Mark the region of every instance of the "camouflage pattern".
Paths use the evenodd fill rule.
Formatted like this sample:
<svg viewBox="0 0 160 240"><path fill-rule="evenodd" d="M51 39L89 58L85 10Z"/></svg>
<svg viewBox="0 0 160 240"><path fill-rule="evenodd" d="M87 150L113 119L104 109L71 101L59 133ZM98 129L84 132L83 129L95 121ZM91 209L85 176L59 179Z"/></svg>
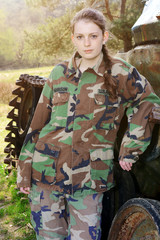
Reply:
<svg viewBox="0 0 160 240"><path fill-rule="evenodd" d="M26 187L31 186L31 182L39 186L67 194L74 194L74 196L93 194L97 192L104 192L114 186L113 175L113 160L114 156L113 152L116 135L125 111L128 118L128 128L122 141L119 156L119 160L133 163L137 160L137 156L145 151L150 142L153 124L147 121L152 108L160 104L160 100L154 93L148 81L142 76L137 71L133 66L120 59L115 59L111 71L112 77L117 81L117 96L114 100L108 92L105 86L103 76L106 70L103 58L94 68L90 68L82 73L77 68L75 63L76 54L71 60L59 64L53 69L47 82L44 87L30 127L20 154L18 166L18 177L17 181L18 187Z"/></svg>
<svg viewBox="0 0 160 240"><path fill-rule="evenodd" d="M102 193L91 195L85 196L84 198L80 197L74 197L68 194L64 195L60 193L50 190L43 189L33 184L31 193L29 196L30 200L31 212L31 221L33 226L35 230L37 239L40 240L44 239L47 240L51 239L58 240L68 240L72 239L77 240L100 240L101 231L100 226L100 219L102 208Z"/></svg>

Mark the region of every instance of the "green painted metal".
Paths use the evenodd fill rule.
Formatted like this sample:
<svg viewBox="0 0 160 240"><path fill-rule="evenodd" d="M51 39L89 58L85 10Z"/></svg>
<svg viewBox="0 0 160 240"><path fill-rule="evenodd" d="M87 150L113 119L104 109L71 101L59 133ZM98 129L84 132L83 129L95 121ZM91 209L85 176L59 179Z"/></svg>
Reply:
<svg viewBox="0 0 160 240"><path fill-rule="evenodd" d="M160 4L159 0L147 0L144 7L143 11L141 15L132 28L133 33L136 46L141 44L152 43L160 43Z"/></svg>

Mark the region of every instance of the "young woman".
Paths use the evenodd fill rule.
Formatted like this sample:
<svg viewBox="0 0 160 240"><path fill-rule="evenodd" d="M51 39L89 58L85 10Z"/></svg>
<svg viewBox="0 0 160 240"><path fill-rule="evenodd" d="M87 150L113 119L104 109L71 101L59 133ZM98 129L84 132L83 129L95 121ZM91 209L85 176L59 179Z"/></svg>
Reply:
<svg viewBox="0 0 160 240"><path fill-rule="evenodd" d="M77 13L72 22L72 40L77 50L70 61L63 62L54 67L44 87L31 124L19 157L17 183L22 193L29 194L31 208L32 222L38 239L62 239L81 240L100 239L101 233L100 225L103 193L114 186L113 175L113 152L116 135L125 110L128 118L128 128L122 142L119 157L120 164L123 169L129 171L139 155L144 152L150 142L153 125L149 123L148 118L152 108L160 102L159 98L154 94L150 85L145 78L138 73L135 68L124 61L110 57L105 46L108 38L108 33L105 28L105 19L102 13L94 9L84 9Z"/></svg>

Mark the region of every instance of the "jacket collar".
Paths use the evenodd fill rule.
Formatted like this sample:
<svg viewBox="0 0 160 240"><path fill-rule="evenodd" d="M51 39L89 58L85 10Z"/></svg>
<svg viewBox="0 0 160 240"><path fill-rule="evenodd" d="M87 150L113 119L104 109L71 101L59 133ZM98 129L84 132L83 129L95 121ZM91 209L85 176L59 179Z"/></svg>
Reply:
<svg viewBox="0 0 160 240"><path fill-rule="evenodd" d="M76 64L76 60L77 58L81 58L81 57L78 52L75 52L71 58L68 63L67 73L67 77L68 79L71 75L76 74L80 71L79 70ZM102 76L103 76L106 71L104 59L103 61L103 53L101 53L100 57L96 65L91 69L90 70L95 72L97 75Z"/></svg>

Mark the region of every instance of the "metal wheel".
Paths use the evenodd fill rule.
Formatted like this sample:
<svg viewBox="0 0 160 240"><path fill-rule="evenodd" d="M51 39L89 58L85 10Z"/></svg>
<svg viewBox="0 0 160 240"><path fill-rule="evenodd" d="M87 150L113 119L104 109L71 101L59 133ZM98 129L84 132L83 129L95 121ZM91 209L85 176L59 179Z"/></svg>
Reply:
<svg viewBox="0 0 160 240"><path fill-rule="evenodd" d="M16 82L16 83L19 87L12 92L13 95L15 95L14 99L10 101L9 105L13 107L13 109L8 113L7 118L11 119L11 120L6 127L6 130L9 130L9 132L5 138L5 140L9 144L5 147L4 152L8 154L4 160L4 163L8 164L8 170L12 168L13 165L15 167L23 142L29 127L36 107L38 101L43 87L45 83L46 79L36 76L31 76L27 74L24 74L20 76L20 77Z"/></svg>
<svg viewBox="0 0 160 240"><path fill-rule="evenodd" d="M112 224L108 238L108 240L160 240L160 202L155 200L139 198L135 198L127 201L120 209L116 215L112 223Z"/></svg>
<svg viewBox="0 0 160 240"><path fill-rule="evenodd" d="M24 92L23 97L21 102L20 107L18 111L18 132L20 136L24 136L25 135L28 128L28 126L32 117L34 110L34 98L35 92L33 87L33 90L30 86L26 88Z"/></svg>

